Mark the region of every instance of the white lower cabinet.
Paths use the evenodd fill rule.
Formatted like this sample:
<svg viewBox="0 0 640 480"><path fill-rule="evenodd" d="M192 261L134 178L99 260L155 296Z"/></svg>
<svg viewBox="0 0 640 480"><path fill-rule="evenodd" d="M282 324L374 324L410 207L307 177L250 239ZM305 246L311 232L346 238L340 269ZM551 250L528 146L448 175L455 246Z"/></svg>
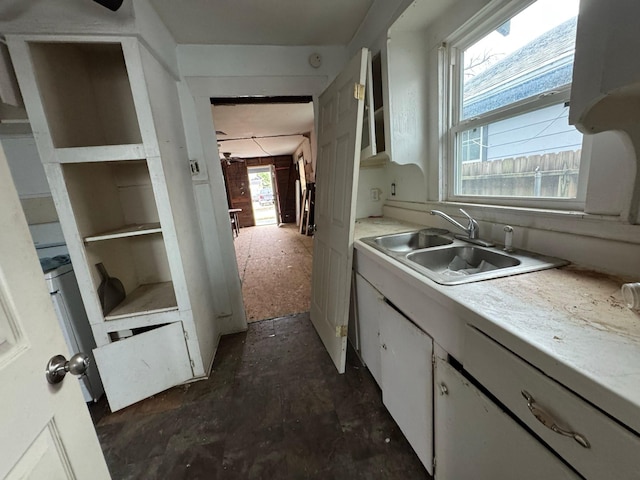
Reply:
<svg viewBox="0 0 640 480"><path fill-rule="evenodd" d="M605 479L628 480L640 478L640 437L563 386L477 329L468 326L466 332L466 345L465 368L469 373L552 449L577 471L587 479Z"/></svg>
<svg viewBox="0 0 640 480"><path fill-rule="evenodd" d="M439 357L436 362L435 425L436 480L501 479L539 480L580 479L575 473L485 395L460 373Z"/></svg>
<svg viewBox="0 0 640 480"><path fill-rule="evenodd" d="M383 402L429 473L433 474L433 370L432 366L433 350L433 340L409 320L389 305L384 302L381 306L380 331L381 357L381 383Z"/></svg>
<svg viewBox="0 0 640 480"><path fill-rule="evenodd" d="M381 379L380 327L380 320L384 303L384 297L366 280L359 273L354 274L357 303L357 317L358 347L361 358L363 362L367 367L379 386L382 386Z"/></svg>

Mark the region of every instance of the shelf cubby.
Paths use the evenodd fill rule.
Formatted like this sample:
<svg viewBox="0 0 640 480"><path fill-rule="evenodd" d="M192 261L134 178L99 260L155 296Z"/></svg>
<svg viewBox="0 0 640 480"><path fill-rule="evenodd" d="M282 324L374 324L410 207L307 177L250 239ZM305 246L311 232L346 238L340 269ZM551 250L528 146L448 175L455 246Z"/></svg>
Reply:
<svg viewBox="0 0 640 480"><path fill-rule="evenodd" d="M133 144L141 144L142 140L121 43L61 42L33 42L28 43L37 85L54 148L82 147Z"/></svg>
<svg viewBox="0 0 640 480"><path fill-rule="evenodd" d="M105 321L110 321L155 313L177 310L177 305L174 288L172 282L158 282L160 283L146 284L141 285L128 295L121 303L105 316Z"/></svg>
<svg viewBox="0 0 640 480"><path fill-rule="evenodd" d="M102 262L110 276L119 279L123 284L127 297L117 306L105 316L106 320L142 315L177 309L177 304L166 250L161 232L142 236L125 237L89 243L85 245L86 256L96 293L101 281L97 268L90 267Z"/></svg>
<svg viewBox="0 0 640 480"><path fill-rule="evenodd" d="M77 226L81 237L86 240L112 233L138 229L146 233L155 233L159 225L159 217L149 171L145 160L132 160L128 161L62 164L62 169ZM122 234L117 237L127 236Z"/></svg>

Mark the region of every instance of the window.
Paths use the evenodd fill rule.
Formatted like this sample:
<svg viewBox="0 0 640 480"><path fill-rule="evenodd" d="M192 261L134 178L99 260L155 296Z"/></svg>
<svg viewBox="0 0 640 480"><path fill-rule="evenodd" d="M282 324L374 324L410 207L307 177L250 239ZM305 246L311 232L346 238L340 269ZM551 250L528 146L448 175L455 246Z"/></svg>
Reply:
<svg viewBox="0 0 640 480"><path fill-rule="evenodd" d="M582 185L580 181L582 136L568 121L568 104L572 74L579 0L539 0L532 3L512 2L508 9L474 21L474 25L450 42L447 51L450 64L451 79L446 108L450 113L448 143L445 147L448 171L448 199L461 201L486 201L489 196L493 203L522 203L535 205L551 200L573 206L583 198Z"/></svg>

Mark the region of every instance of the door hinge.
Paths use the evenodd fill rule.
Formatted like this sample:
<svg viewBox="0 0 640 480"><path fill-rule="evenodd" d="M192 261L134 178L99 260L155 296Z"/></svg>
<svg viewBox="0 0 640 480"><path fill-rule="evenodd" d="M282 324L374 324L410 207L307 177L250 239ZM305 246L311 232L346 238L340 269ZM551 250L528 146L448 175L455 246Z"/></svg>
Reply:
<svg viewBox="0 0 640 480"><path fill-rule="evenodd" d="M184 336L185 340L189 341L187 340L189 340L189 335L187 331L184 331Z"/></svg>
<svg viewBox="0 0 640 480"><path fill-rule="evenodd" d="M433 474L435 477L436 462L436 458L434 455L432 464L433 470Z"/></svg>
<svg viewBox="0 0 640 480"><path fill-rule="evenodd" d="M348 326L346 325L339 325L341 326L336 326L336 337L346 337L348 333Z"/></svg>
<svg viewBox="0 0 640 480"><path fill-rule="evenodd" d="M354 86L354 97L358 100L364 100L365 96L365 85L359 83L355 83Z"/></svg>
<svg viewBox="0 0 640 480"><path fill-rule="evenodd" d="M195 362L192 358L190 361L191 368L194 369L195 369Z"/></svg>

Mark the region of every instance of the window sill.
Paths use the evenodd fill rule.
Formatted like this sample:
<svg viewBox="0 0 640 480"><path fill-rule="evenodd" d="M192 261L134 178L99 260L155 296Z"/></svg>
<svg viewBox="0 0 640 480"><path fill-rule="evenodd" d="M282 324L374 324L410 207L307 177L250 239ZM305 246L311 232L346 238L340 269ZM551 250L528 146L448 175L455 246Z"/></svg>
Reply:
<svg viewBox="0 0 640 480"><path fill-rule="evenodd" d="M624 223L620 216L593 215L578 211L571 211L550 209L455 202L436 202L418 203L386 200L385 207L423 213L429 215L430 209L443 209L454 216L459 217L458 209L462 208L478 221L494 224L507 224L512 226L584 236L608 240L620 241L640 245L640 225L635 225Z"/></svg>

